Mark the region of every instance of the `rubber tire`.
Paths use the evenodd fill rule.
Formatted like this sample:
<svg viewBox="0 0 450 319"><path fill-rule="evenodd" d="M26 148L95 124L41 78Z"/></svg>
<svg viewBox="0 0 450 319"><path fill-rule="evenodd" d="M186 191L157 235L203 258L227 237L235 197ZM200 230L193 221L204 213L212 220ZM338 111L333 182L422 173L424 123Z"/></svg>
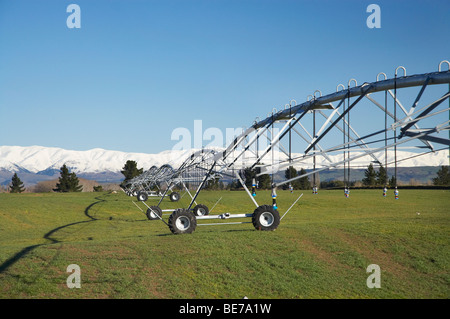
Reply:
<svg viewBox="0 0 450 319"><path fill-rule="evenodd" d="M156 220L160 219L161 216L162 218L162 209L157 206L150 206L149 210L148 208L146 214L146 215L149 220ZM155 216L156 213L159 216ZM153 213L152 211L153 209Z"/></svg>
<svg viewBox="0 0 450 319"><path fill-rule="evenodd" d="M252 222L256 230L269 231L273 231L279 226L280 222L280 216L279 212L269 205L263 205L256 208L252 216Z"/></svg>
<svg viewBox="0 0 450 319"><path fill-rule="evenodd" d="M147 201L148 199L148 194L146 192L142 191L140 191L139 193L138 191L137 197L136 195L138 201Z"/></svg>
<svg viewBox="0 0 450 319"><path fill-rule="evenodd" d="M180 196L179 193L175 192L172 192L169 197L172 202L178 202L180 200Z"/></svg>
<svg viewBox="0 0 450 319"><path fill-rule="evenodd" d="M209 215L209 210L207 206L202 204L199 204L194 207L193 212L195 216L202 216ZM203 212L203 213L201 212L202 210Z"/></svg>
<svg viewBox="0 0 450 319"><path fill-rule="evenodd" d="M173 234L189 234L195 231L197 225L197 221L193 213L185 209L176 209L170 216L168 222L169 228Z"/></svg>

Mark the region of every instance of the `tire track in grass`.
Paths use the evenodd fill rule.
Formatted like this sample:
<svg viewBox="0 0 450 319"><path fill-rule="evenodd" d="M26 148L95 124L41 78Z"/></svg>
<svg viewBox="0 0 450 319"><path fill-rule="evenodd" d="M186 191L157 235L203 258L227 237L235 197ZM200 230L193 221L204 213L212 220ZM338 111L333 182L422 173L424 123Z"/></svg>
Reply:
<svg viewBox="0 0 450 319"><path fill-rule="evenodd" d="M118 227L109 219L95 217L95 213L92 212L93 207L97 205L108 201L109 194L105 194L100 196L95 197L96 201L88 205L84 210L84 214L89 220L79 221L56 227L44 234L42 238L48 241L47 243L32 245L24 248L1 264L0 265L0 275L5 274L15 277L17 275L11 274L7 274L8 270L16 263L32 253L36 248L43 247L53 247L56 251L50 259L46 260L41 257L39 258L44 264L39 268L47 270L52 263L61 255L64 242L69 244L64 239L82 231L96 221L109 221L111 226ZM131 274L131 280L120 287L116 290L111 291L108 297L113 298L118 297L126 291L143 280L142 275L147 268L146 262L147 258L142 251L137 248L130 245L125 245L128 251L125 253L130 256L134 255L136 262L135 266L137 266L134 273ZM28 276L26 280L27 284L34 284L41 276L44 271L33 271L32 277ZM158 284L150 287L150 294L154 297L159 295L158 288ZM67 230L71 227L84 224L84 226L75 228L76 229L61 236L61 231Z"/></svg>
<svg viewBox="0 0 450 319"><path fill-rule="evenodd" d="M4 262L0 266L0 275L7 271L10 267L33 251L37 248L50 245L61 244L63 243L63 241L52 238L53 235L59 231L75 225L84 224L97 221L98 219L90 215L90 209L99 203L106 202L106 200L101 198L101 195L95 198L97 201L91 204L85 208L84 213L89 219L84 221L75 222L58 227L44 234L43 239L50 241L50 243L39 244L33 245L26 247ZM58 250L54 257L47 262L45 268L59 255L62 244L58 249ZM35 281L39 274L37 274L34 281ZM76 232L81 230L77 230Z"/></svg>

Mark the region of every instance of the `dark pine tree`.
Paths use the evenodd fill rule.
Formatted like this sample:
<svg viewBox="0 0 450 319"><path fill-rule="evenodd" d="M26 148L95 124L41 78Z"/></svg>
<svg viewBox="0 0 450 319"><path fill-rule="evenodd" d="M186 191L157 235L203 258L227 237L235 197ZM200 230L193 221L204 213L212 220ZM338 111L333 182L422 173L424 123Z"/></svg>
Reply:
<svg viewBox="0 0 450 319"><path fill-rule="evenodd" d="M258 173L257 169L245 168L243 172L243 179L248 189L252 187L252 184L253 178L257 179L256 176L257 172Z"/></svg>
<svg viewBox="0 0 450 319"><path fill-rule="evenodd" d="M308 176L304 176L299 179L299 185L300 189L306 190L311 188L311 184ZM299 176L303 175L307 173L305 169L301 168L298 174L298 176Z"/></svg>
<svg viewBox="0 0 450 319"><path fill-rule="evenodd" d="M68 169L65 163L60 169L60 172L59 183L56 184L56 188L53 190L56 192L69 192L70 188L70 182L69 184L70 174Z"/></svg>
<svg viewBox="0 0 450 319"><path fill-rule="evenodd" d="M293 166L289 166L285 171L285 176L286 180L294 178L298 176L298 172L297 171ZM290 184L292 185L293 189L301 189L300 180L297 179L297 180L292 181Z"/></svg>
<svg viewBox="0 0 450 319"><path fill-rule="evenodd" d="M79 180L75 173L71 173L69 177L69 181L70 189L71 192L81 192L83 188L83 186L81 185L79 185Z"/></svg>
<svg viewBox="0 0 450 319"><path fill-rule="evenodd" d="M272 183L271 176L268 174L264 174L257 177L257 179L258 185L260 189L271 189L272 187Z"/></svg>
<svg viewBox="0 0 450 319"><path fill-rule="evenodd" d="M450 185L450 177L449 166L441 166L441 167L437 173L437 177L432 179L434 185Z"/></svg>
<svg viewBox="0 0 450 319"><path fill-rule="evenodd" d="M266 174L261 175L259 176L255 176L261 172L260 168L259 167L254 169L246 168L244 169L243 173L246 186L250 189L252 186L253 179L254 177L256 181L259 189L271 189L271 179L270 175Z"/></svg>
<svg viewBox="0 0 450 319"><path fill-rule="evenodd" d="M53 190L56 192L79 192L83 189L81 185L79 185L79 181L75 173L69 173L69 169L67 167L65 163L60 169L60 174L59 183L56 184L56 188Z"/></svg>
<svg viewBox="0 0 450 319"><path fill-rule="evenodd" d="M26 189L23 187L23 183L17 175L17 173L15 173L12 178L12 183L10 187L10 192L13 193L21 193Z"/></svg>
<svg viewBox="0 0 450 319"><path fill-rule="evenodd" d="M375 186L376 184L376 172L373 167L372 162L365 171L364 176L365 174L365 178L362 179L362 182L364 186Z"/></svg>
<svg viewBox="0 0 450 319"><path fill-rule="evenodd" d="M376 178L376 182L377 184L382 186L387 185L388 181L388 178L386 169L381 165L377 173Z"/></svg>
<svg viewBox="0 0 450 319"><path fill-rule="evenodd" d="M285 171L285 177L286 179L290 179L296 177L298 175L297 171L293 166L289 166Z"/></svg>
<svg viewBox="0 0 450 319"><path fill-rule="evenodd" d="M124 176L125 178L121 185L126 185L127 182L133 178L143 173L143 168L138 169L137 167L137 163L136 161L128 160L125 164L122 171L121 172Z"/></svg>
<svg viewBox="0 0 450 319"><path fill-rule="evenodd" d="M392 176L390 180L389 181L389 187L393 188L397 186L397 182L395 176Z"/></svg>

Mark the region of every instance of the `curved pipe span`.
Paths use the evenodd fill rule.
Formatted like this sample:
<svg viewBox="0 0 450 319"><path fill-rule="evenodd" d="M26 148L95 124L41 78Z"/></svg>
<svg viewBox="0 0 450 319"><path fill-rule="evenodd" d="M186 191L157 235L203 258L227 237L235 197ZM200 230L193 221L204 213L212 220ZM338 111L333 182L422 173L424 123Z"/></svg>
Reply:
<svg viewBox="0 0 450 319"><path fill-rule="evenodd" d="M428 85L430 85L450 83L450 71L446 71L442 72L438 72L408 76L395 79L387 79L369 83L365 83L359 86L350 88L349 90L343 90L313 99L292 107L291 110L292 114L296 114L307 111L317 109L333 109L328 103L342 100L343 98L347 98L347 94L351 97L356 97L369 93L366 91L368 86L370 87L370 93L372 93L394 89L395 85L397 89L411 87L422 86L429 77ZM288 119L289 115L289 111L284 110L273 115L275 121ZM253 126L255 129L264 126L273 118L270 116L265 119L260 121Z"/></svg>
<svg viewBox="0 0 450 319"><path fill-rule="evenodd" d="M353 87L346 90L345 89L323 96L315 98L294 106L289 109L284 109L254 124L240 135L227 147L225 151L217 155L218 159L220 156L227 157L233 149L239 146L244 139L252 133L259 129L267 126L274 122L282 120L287 120L293 117L296 117L300 114L311 110L330 109L334 109L329 103L339 101L349 97L360 97L372 93L390 90L396 88L398 89L412 87L423 86L426 81L428 85L432 85L450 83L450 71L443 72L438 72L414 75L382 80L378 80L378 75L376 82L368 83L366 82L359 86Z"/></svg>

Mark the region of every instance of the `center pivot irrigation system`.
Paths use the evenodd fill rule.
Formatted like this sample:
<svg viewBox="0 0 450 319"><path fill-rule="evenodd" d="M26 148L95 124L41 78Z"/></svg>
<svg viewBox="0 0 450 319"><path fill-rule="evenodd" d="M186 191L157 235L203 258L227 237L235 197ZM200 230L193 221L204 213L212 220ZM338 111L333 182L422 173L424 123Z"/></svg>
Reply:
<svg viewBox="0 0 450 319"><path fill-rule="evenodd" d="M252 126L242 132L224 151L202 150L194 153L177 169L172 171L169 178L165 179L166 190L157 195L161 197L157 206L147 206L148 219L158 219L164 222L174 234L192 233L198 225L215 225L249 223L245 222L224 222L205 224L197 222L208 219L250 218L256 230L275 230L283 218L304 194L300 194L281 216L277 202L277 188L288 185L305 176L312 176L312 188L316 194L319 172L331 169L343 169L344 174L345 196L349 197L351 183L350 168L367 166L367 161L392 172L394 194L398 199L397 178L398 163L432 152L450 149L450 63L442 60L436 72L407 76L405 67L401 66L396 69L392 79L382 72L377 75L375 82L368 82L358 85L355 79L348 80L347 87L340 83L334 92L324 96L318 89L301 104L292 100L280 110L273 109L264 120L255 120ZM238 180L256 207L253 212L234 214L225 212L218 215L210 215L207 206L195 203L199 194L209 180L224 176ZM243 168L257 169L257 176L269 173L272 177L272 205L260 205L256 200L256 182L252 180L252 192L248 189L242 175ZM175 185L182 185L192 199L187 207L168 210L172 212L166 222L163 218L160 203ZM274 173L292 166L306 166L313 167L307 173L275 181ZM195 194L189 192L186 182L197 184ZM387 179L383 190L386 196ZM293 148L303 151L293 153ZM398 152L398 150L407 150L410 152ZM448 70L442 70L445 64Z"/></svg>
<svg viewBox="0 0 450 319"><path fill-rule="evenodd" d="M150 197L161 197L163 193L162 191L162 187L167 186L169 181L173 175L175 171L171 165L167 164L160 167L152 166L151 168L140 175L128 181L126 185L123 188L123 189L127 195L137 197L138 201L146 201ZM179 200L180 196L178 192L173 191L174 184L169 188L170 194L170 200L175 202Z"/></svg>

